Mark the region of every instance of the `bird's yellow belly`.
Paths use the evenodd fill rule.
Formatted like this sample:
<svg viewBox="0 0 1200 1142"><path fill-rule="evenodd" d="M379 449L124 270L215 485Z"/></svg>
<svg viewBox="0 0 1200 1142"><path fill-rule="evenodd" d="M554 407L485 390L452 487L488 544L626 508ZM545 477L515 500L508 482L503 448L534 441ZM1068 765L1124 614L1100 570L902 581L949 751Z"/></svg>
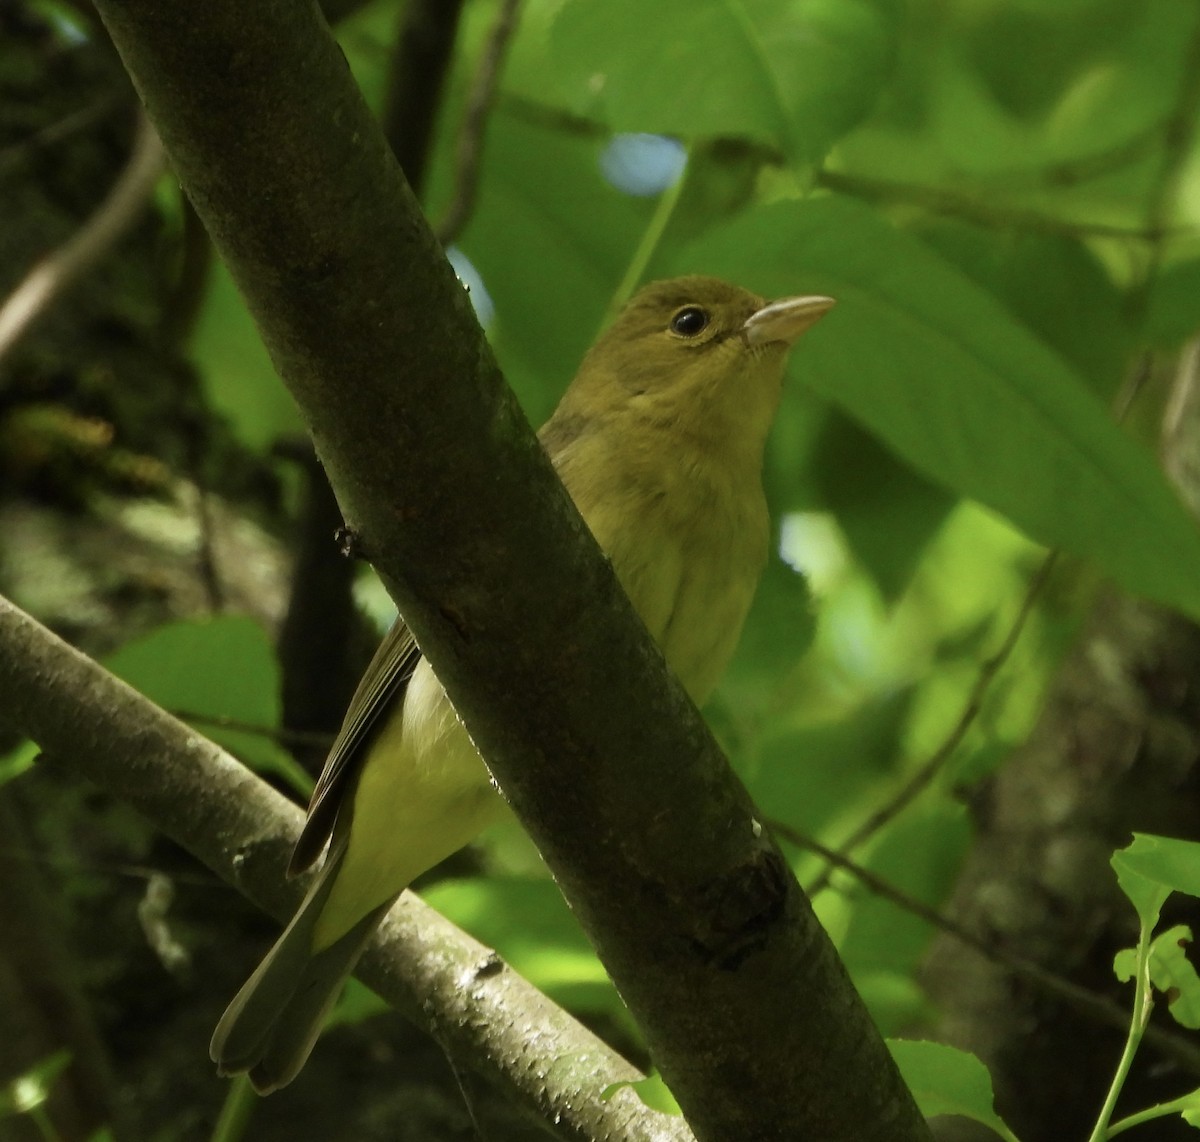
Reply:
<svg viewBox="0 0 1200 1142"><path fill-rule="evenodd" d="M731 658L755 590L765 556L766 535L753 525L712 528L712 520L694 521L692 527L680 526L680 520L649 516L635 532L620 530L598 538L609 553L621 584L673 670L697 704L702 705L711 694Z"/></svg>
<svg viewBox="0 0 1200 1142"><path fill-rule="evenodd" d="M406 887L413 879L469 842L504 812L504 804L492 785L484 764L426 660L420 660L400 709L386 722L371 747L354 794L353 825L343 864L314 932L314 947L326 947L367 913Z"/></svg>

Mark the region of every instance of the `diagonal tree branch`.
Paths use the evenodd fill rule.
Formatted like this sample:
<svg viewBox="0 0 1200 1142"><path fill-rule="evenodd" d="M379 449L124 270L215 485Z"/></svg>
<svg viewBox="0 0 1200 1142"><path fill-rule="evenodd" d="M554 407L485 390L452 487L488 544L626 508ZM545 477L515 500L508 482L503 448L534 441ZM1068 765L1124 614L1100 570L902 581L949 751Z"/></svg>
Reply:
<svg viewBox="0 0 1200 1142"><path fill-rule="evenodd" d="M468 304L315 7L286 0L222 0L182 7L151 0L98 0L97 5L188 192L250 305L275 364L307 418L347 519L376 565L513 806L540 848L645 1035L657 1063L700 1138L898 1141L928 1137L927 1129L831 944L711 735L635 616L503 382Z"/></svg>
<svg viewBox="0 0 1200 1142"><path fill-rule="evenodd" d="M300 810L205 738L149 701L0 597L0 724L8 722L33 738L48 755L82 773L141 812L152 823L272 915L286 918L301 896L303 881L288 881L283 874L302 816ZM609 1085L643 1078L634 1068L475 941L410 894L404 894L361 964L360 975L391 1004L435 1035L452 1057L484 1073L564 1140L616 1137L658 1142L686 1142L691 1136L681 1121L648 1110L630 1090L606 1099L602 1094ZM546 1057L564 1060L546 1075Z"/></svg>

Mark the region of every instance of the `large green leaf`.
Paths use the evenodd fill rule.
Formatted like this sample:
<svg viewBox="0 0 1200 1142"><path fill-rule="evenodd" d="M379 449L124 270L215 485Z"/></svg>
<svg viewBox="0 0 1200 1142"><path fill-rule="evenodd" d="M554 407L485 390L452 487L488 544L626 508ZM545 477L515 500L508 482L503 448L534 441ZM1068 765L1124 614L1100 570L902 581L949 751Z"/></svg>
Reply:
<svg viewBox="0 0 1200 1142"><path fill-rule="evenodd" d="M1196 18L1194 7L1165 0L1131 4L1124 0L1091 0L1084 4L995 5L967 31L964 46L981 80L1003 106L1041 124L1034 145L1047 160L1101 154L1164 122L1179 98L1179 87Z"/></svg>
<svg viewBox="0 0 1200 1142"><path fill-rule="evenodd" d="M912 1040L889 1039L887 1045L924 1116L959 1115L983 1124L1009 1142L1016 1142L1016 1137L994 1110L991 1078L985 1066L974 1055L943 1044Z"/></svg>
<svg viewBox="0 0 1200 1142"><path fill-rule="evenodd" d="M759 208L690 247L677 269L721 274L769 294L819 292L838 298L838 308L806 337L794 358L806 382L839 404L917 469L1004 514L1037 541L1093 559L1130 589L1200 616L1200 532L1147 452L1127 437L1061 358L1010 316L996 301L921 245L860 204L832 197Z"/></svg>
<svg viewBox="0 0 1200 1142"><path fill-rule="evenodd" d="M281 774L306 794L312 782L292 758L275 742L273 734L280 724L280 678L273 648L262 626L247 617L230 615L167 623L144 636L128 642L104 661L110 670L164 708L196 726L209 737L257 769Z"/></svg>
<svg viewBox="0 0 1200 1142"><path fill-rule="evenodd" d="M782 719L764 734L744 767L743 777L756 803L768 818L779 821L806 835L818 835L851 805L873 799L883 778L891 775L897 751L897 738L910 709L911 693L904 691L858 705L838 719L789 727Z"/></svg>
<svg viewBox="0 0 1200 1142"><path fill-rule="evenodd" d="M1103 399L1112 398L1124 377L1133 348L1133 333L1124 311L1124 299L1098 258L1079 238L991 230L960 223L943 222L923 228L919 236L939 254L998 299L1021 322L1072 365L1081 379Z"/></svg>
<svg viewBox="0 0 1200 1142"><path fill-rule="evenodd" d="M800 159L815 159L869 110L889 70L893 44L891 5L881 0L685 0L657 0L652 5L632 0L567 0L554 26L550 41L562 89L573 93L572 107L601 119L617 130L658 132L690 139L730 136L752 138Z"/></svg>
<svg viewBox="0 0 1200 1142"><path fill-rule="evenodd" d="M906 588L926 546L959 500L940 486L930 482L882 446L857 423L837 411L828 417L816 442L812 462L813 476L824 503L833 511L851 549L888 600L895 600Z"/></svg>

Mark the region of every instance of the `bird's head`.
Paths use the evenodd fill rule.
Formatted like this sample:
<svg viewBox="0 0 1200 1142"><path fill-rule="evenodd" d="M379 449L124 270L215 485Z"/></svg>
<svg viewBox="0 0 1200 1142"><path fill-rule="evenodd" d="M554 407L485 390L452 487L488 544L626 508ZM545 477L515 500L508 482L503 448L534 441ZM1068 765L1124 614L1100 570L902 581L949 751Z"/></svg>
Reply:
<svg viewBox="0 0 1200 1142"><path fill-rule="evenodd" d="M641 290L625 307L588 353L555 418L573 419L577 416L603 420L609 428L635 424L668 429L676 436L698 440L744 440L761 448L778 404L786 356L794 341L833 306L833 299L821 296L790 297L770 302L746 290L712 277L689 276L652 283Z"/></svg>

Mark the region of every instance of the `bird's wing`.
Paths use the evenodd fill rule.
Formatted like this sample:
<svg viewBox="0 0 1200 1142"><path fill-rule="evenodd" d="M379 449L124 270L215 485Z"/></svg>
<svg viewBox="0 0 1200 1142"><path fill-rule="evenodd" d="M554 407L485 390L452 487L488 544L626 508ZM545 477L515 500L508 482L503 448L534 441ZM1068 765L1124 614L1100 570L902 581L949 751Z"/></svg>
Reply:
<svg viewBox="0 0 1200 1142"><path fill-rule="evenodd" d="M397 618L373 656L353 696L341 727L328 755L309 804L307 819L293 852L287 873L294 875L307 869L316 861L332 833L343 801L366 754L370 738L381 718L401 700L421 655L413 637L402 619Z"/></svg>

